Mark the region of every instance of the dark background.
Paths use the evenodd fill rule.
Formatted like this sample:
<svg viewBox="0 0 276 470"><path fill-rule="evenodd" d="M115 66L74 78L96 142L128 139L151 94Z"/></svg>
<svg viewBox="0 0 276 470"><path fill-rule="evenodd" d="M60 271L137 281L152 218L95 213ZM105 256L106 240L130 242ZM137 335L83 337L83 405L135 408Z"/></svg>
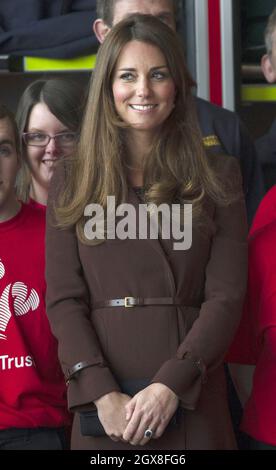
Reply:
<svg viewBox="0 0 276 470"><path fill-rule="evenodd" d="M52 23L55 27L60 18L62 25L66 23L74 25L73 31L64 30L65 42L68 46L68 39L72 40L72 46L64 50L65 57L68 51L74 51L83 48L84 54L97 52L96 40L92 35L92 24L95 17L95 0L0 0L0 57L14 54L6 52L12 43L17 49L16 54L20 53L18 49L23 49L22 42L24 37L31 38L34 34L33 48L44 52L46 56L60 54L60 48L47 48L47 44L55 45L58 40L62 40L62 31L51 27ZM235 33L236 83L236 110L245 122L253 138L259 137L268 129L276 114L276 102L242 103L240 97L240 91L242 83L266 83L260 72L249 79L242 76L242 64L254 64L259 65L260 58L265 51L263 35L268 16L276 5L275 0L232 0L234 4L235 19L234 23ZM29 83L39 78L49 78L53 76L68 76L85 87L89 80L91 71L72 72L38 73L16 73L0 69L0 100L15 111L20 96ZM183 8L179 33L182 38L185 49L190 70L195 73L194 68L194 47L195 49L193 18L193 0L182 0ZM40 26L45 47L39 50L39 31ZM85 21L80 22L80 15L84 15ZM59 13L65 16L56 18ZM79 41L78 34L83 36ZM36 52L30 51L30 56ZM11 19L6 19L10 15Z"/></svg>

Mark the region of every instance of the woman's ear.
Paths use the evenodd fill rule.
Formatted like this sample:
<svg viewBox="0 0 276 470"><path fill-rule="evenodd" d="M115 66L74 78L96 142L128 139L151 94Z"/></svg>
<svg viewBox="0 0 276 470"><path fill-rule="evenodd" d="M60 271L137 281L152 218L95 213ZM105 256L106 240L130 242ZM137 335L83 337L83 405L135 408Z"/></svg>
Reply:
<svg viewBox="0 0 276 470"><path fill-rule="evenodd" d="M93 30L98 40L101 44L103 43L107 35L110 30L110 27L106 25L104 21L103 20L99 18L100 19L95 20L93 24Z"/></svg>
<svg viewBox="0 0 276 470"><path fill-rule="evenodd" d="M261 62L261 67L264 75L267 81L267 82L272 83L276 82L276 72L271 61L270 55L266 54L262 57Z"/></svg>

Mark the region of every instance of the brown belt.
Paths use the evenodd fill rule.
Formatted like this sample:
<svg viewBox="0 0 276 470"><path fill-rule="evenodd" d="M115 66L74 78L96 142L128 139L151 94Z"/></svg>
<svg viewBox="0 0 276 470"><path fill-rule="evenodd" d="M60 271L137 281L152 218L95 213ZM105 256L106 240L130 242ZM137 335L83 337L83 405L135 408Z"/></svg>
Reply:
<svg viewBox="0 0 276 470"><path fill-rule="evenodd" d="M129 308L137 306L178 306L183 305L183 301L175 296L175 298L171 297L149 298L142 298L126 297L124 298L114 299L103 301L96 302L93 305L94 309L97 309L109 307L122 307Z"/></svg>

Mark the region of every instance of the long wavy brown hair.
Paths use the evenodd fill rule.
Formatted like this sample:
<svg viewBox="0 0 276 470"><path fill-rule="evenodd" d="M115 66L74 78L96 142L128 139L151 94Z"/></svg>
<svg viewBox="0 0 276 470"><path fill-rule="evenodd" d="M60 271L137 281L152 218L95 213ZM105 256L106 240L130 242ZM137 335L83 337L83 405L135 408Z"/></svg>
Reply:
<svg viewBox="0 0 276 470"><path fill-rule="evenodd" d="M79 240L86 244L94 244L98 242L86 240L83 228L85 223L84 210L89 203L96 203L106 208L108 196L115 196L116 206L128 200L128 184L126 162L127 149L124 143L124 138L128 126L120 120L115 109L112 86L115 68L119 57L125 45L132 40L140 41L156 46L162 51L177 91L174 109L163 125L153 142L144 161L143 173L146 202L158 205L162 203L171 203L176 200L193 203L193 217L200 213L203 199L207 195L218 204L225 204L229 201L227 194L208 164L197 119L193 96L191 90L195 84L187 69L181 42L170 28L152 16L135 14L120 22L112 29L98 52L96 69L93 74L79 144L75 158L66 161L66 178L63 191L55 207L57 227L64 228L75 225Z"/></svg>

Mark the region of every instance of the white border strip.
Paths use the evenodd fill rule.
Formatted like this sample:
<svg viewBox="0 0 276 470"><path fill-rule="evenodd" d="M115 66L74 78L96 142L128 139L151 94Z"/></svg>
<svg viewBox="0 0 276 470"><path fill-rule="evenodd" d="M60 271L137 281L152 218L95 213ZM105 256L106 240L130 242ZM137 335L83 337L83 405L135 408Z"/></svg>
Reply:
<svg viewBox="0 0 276 470"><path fill-rule="evenodd" d="M235 97L234 74L234 53L233 49L234 45L233 34L233 12L232 1L226 0L220 0L221 41L222 57L222 89L223 107L233 111L235 110Z"/></svg>
<svg viewBox="0 0 276 470"><path fill-rule="evenodd" d="M198 85L197 90L197 95L202 98L209 100L210 98L209 67L209 42L208 19L208 2L200 0L195 0L195 28L196 50L195 52L196 56L196 80Z"/></svg>

